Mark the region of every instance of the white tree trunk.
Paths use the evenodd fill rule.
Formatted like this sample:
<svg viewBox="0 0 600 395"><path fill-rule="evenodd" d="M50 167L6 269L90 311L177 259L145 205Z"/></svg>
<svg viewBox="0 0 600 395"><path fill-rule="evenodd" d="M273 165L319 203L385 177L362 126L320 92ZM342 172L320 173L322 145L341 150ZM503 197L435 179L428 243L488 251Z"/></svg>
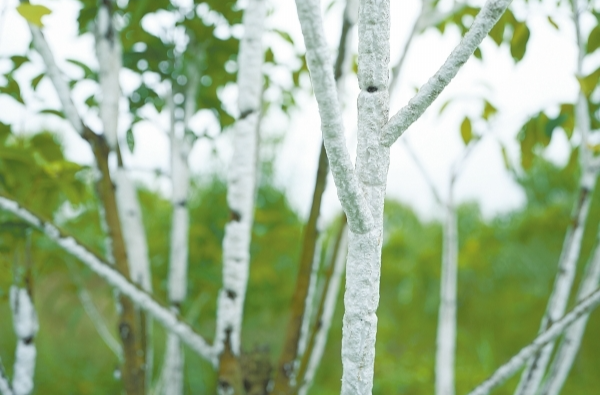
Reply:
<svg viewBox="0 0 600 395"><path fill-rule="evenodd" d="M575 109L575 123L581 134L582 138L580 149L582 172L579 187L579 195L575 204L572 224L567 232L558 265L558 270L553 288L544 317L541 324L540 332L547 328L564 314L569 299L579 257L587 218L593 193L597 180L598 173L591 165L592 153L588 145L588 137L590 130L590 120L587 99L580 90ZM518 385L515 395L536 395L553 351L554 342L550 342L537 354L530 359ZM585 46L580 27L580 14L585 8L587 1L574 0L573 5L573 15L579 49L577 74L581 76L583 59L585 52Z"/></svg>
<svg viewBox="0 0 600 395"><path fill-rule="evenodd" d="M0 209L12 213L32 226L40 230L44 235L57 244L67 252L85 264L90 269L99 275L120 292L130 298L132 302L151 315L168 330L179 336L181 340L202 357L214 362L213 350L201 336L193 331L193 329L167 308L159 304L150 295L128 280L109 264L84 247L71 237L63 235L53 224L43 221L22 207L16 202L0 196Z"/></svg>
<svg viewBox="0 0 600 395"><path fill-rule="evenodd" d="M380 144L381 131L388 119L389 107L388 78L389 46L389 0L361 0L359 8L358 28L359 32L358 63L358 79L360 90L358 101L358 139L356 171L361 186L369 204L369 208L374 222L374 228L366 233L356 233L351 230L349 236L349 247L347 265L346 288L344 299L345 312L343 322L342 353L343 372L342 381L342 394L371 394L373 381L377 319L376 312L379 300L379 286L383 229L383 210L389 160L389 148Z"/></svg>
<svg viewBox="0 0 600 395"><path fill-rule="evenodd" d="M347 231L344 231L337 254L337 259L333 262L334 266L332 276L325 298L324 308L321 317L316 317L321 323L315 338L314 346L307 367L303 382L299 390L299 395L306 395L311 385L318 367L322 359L333 317L341 283L341 279L344 272L347 255L348 243L348 236Z"/></svg>
<svg viewBox="0 0 600 395"><path fill-rule="evenodd" d="M454 367L455 363L456 337L457 326L456 319L457 281L458 249L458 236L457 221L453 198L453 182L451 182L450 193L445 208L443 254L441 276L440 301L436 350L436 395L454 395L455 391Z"/></svg>
<svg viewBox="0 0 600 395"><path fill-rule="evenodd" d="M215 341L215 354L219 355L225 350L228 334L232 353L238 357L240 350L240 339L243 308L248 276L250 257L249 251L253 216L256 181L256 168L257 132L261 109L261 99L263 86L262 67L264 55L262 39L266 13L266 5L264 0L250 0L244 13L243 21L245 32L240 43L238 81L238 105L240 116L234 128L234 148L232 160L229 168L227 200L232 218L226 225L223 243L223 285L218 298L217 331Z"/></svg>
<svg viewBox="0 0 600 395"><path fill-rule="evenodd" d="M185 134L188 123L195 110L195 104L197 88L197 74L191 70L185 100L184 120L176 120L175 104L171 96L170 101L171 128L170 132L171 144L171 162L172 200L173 215L171 229L170 260L168 294L172 309L178 312L181 304L185 299L187 288L187 281L189 245L189 218L188 205L190 178L190 173L188 161L193 141ZM168 334L163 369L161 375L162 393L166 395L179 395L183 393L183 381L184 355L178 337L172 334Z"/></svg>
<svg viewBox="0 0 600 395"><path fill-rule="evenodd" d="M10 290L10 302L13 318L13 325L15 333L17 337L12 385L12 390L15 395L27 395L32 392L34 385L33 380L34 376L36 353L36 349L34 340L38 330L38 319L33 302L27 289L12 286Z"/></svg>
<svg viewBox="0 0 600 395"><path fill-rule="evenodd" d="M576 356L579 350L588 319L589 319L589 313L583 315L566 331L548 374L548 378L539 395L558 395L560 392L569 373ZM589 297L598 286L600 279L600 236L597 240L593 256L588 265L577 296L577 302L579 303Z"/></svg>
<svg viewBox="0 0 600 395"><path fill-rule="evenodd" d="M534 341L522 349L506 363L499 368L485 381L467 395L487 395L492 389L501 384L513 375L529 359L548 343L553 341L557 337L571 325L581 317L589 313L600 304L600 289L597 289L584 300L577 304L573 310L557 321L549 328L537 336Z"/></svg>

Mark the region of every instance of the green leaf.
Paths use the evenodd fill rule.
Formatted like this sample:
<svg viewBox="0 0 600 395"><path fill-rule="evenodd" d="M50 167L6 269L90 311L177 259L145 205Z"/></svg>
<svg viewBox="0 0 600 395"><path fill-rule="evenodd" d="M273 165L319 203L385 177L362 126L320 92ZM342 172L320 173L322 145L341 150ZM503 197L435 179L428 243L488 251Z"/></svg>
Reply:
<svg viewBox="0 0 600 395"><path fill-rule="evenodd" d="M562 104L560 108L560 116L564 116L564 120L562 124L562 127L565 133L569 140L573 134L575 125L574 106L573 104Z"/></svg>
<svg viewBox="0 0 600 395"><path fill-rule="evenodd" d="M135 147L135 143L134 136L131 129L128 129L126 135L126 141L130 152L133 153L134 147Z"/></svg>
<svg viewBox="0 0 600 395"><path fill-rule="evenodd" d="M588 38L587 45L587 52L588 54L593 52L599 48L600 46L600 25L596 25L591 31Z"/></svg>
<svg viewBox="0 0 600 395"><path fill-rule="evenodd" d="M589 97L596 87L598 83L600 76L600 68L599 68L589 75L585 77L579 77L577 78L580 84L582 90L586 97Z"/></svg>
<svg viewBox="0 0 600 395"><path fill-rule="evenodd" d="M482 58L482 54L480 49L479 47L475 49L474 54L474 55L476 58L481 60Z"/></svg>
<svg viewBox="0 0 600 395"><path fill-rule="evenodd" d="M523 22L515 25L512 39L510 44L511 54L512 56L517 62L523 59L526 51L526 47L530 36L530 31L526 24Z"/></svg>
<svg viewBox="0 0 600 395"><path fill-rule="evenodd" d="M17 10L21 16L22 16L30 23L39 27L44 27L41 20L43 16L51 14L51 10L43 5L35 5L27 3L21 3L17 8Z"/></svg>
<svg viewBox="0 0 600 395"><path fill-rule="evenodd" d="M439 110L439 114L442 114L448 106L448 105L452 103L452 100L447 100L440 108Z"/></svg>
<svg viewBox="0 0 600 395"><path fill-rule="evenodd" d="M507 170L511 170L512 168L511 162L507 152L506 148L502 143L501 146L501 152L503 160L505 167Z"/></svg>
<svg viewBox="0 0 600 395"><path fill-rule="evenodd" d="M55 115L61 118L65 119L65 116L63 112L58 110L50 109L44 109L39 112L41 114L50 114Z"/></svg>
<svg viewBox="0 0 600 395"><path fill-rule="evenodd" d="M279 30L275 29L274 32L280 35L283 39L292 44L293 44L293 40L290 35L286 32Z"/></svg>
<svg viewBox="0 0 600 395"><path fill-rule="evenodd" d="M473 137L472 131L472 127L470 119L466 116L462 123L460 128L461 136L465 145L469 144Z"/></svg>
<svg viewBox="0 0 600 395"><path fill-rule="evenodd" d="M72 59L66 59L66 61L72 64L77 66L83 70L84 74L84 79L95 79L95 74L90 67L83 63L79 61Z"/></svg>
<svg viewBox="0 0 600 395"><path fill-rule="evenodd" d="M45 75L45 73L42 73L32 79L31 82L31 86L33 90L36 90L38 85Z"/></svg>
<svg viewBox="0 0 600 395"><path fill-rule="evenodd" d="M555 21L549 16L548 15L548 20L551 25L556 29L559 30L559 27Z"/></svg>
<svg viewBox="0 0 600 395"><path fill-rule="evenodd" d="M4 76L7 80L7 85L3 87L0 87L0 93L6 94L10 96L22 104L24 104L24 102L21 95L20 88L17 82L13 79L11 75L8 74Z"/></svg>
<svg viewBox="0 0 600 395"><path fill-rule="evenodd" d="M483 119L488 120L490 116L492 116L497 113L497 109L491 103L486 100L484 102L484 106L483 113L482 115Z"/></svg>
<svg viewBox="0 0 600 395"><path fill-rule="evenodd" d="M13 72L17 70L19 68L25 63L29 61L29 60L26 56L14 55L16 56L11 56L10 58L14 65L12 72L13 70Z"/></svg>

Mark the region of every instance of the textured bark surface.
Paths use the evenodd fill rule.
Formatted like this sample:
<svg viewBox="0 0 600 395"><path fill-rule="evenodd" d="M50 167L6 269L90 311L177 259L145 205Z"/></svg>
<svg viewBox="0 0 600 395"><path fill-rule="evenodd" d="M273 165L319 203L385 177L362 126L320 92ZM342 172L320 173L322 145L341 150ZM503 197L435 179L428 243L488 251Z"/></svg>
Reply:
<svg viewBox="0 0 600 395"><path fill-rule="evenodd" d="M250 261L250 244L256 186L258 130L261 108L261 101L263 85L262 68L264 57L262 39L266 13L266 5L264 0L250 0L244 13L243 22L245 33L240 43L238 81L238 106L240 116L234 127L234 151L228 172L227 201L231 215L226 227L223 242L223 286L218 296L217 325L215 340L215 352L219 357L218 368L219 394L241 394L243 390L241 369L239 360L241 348L240 342L243 311Z"/></svg>
<svg viewBox="0 0 600 395"><path fill-rule="evenodd" d="M306 349L300 361L296 380L297 384L297 393L301 395L306 395L314 378L315 374L323 355L337 300L341 283L341 278L344 272L348 245L348 239L346 223L346 219L343 215L343 221L333 247L333 251L330 264L325 274L324 284L321 296L315 316L315 321L311 330Z"/></svg>
<svg viewBox="0 0 600 395"><path fill-rule="evenodd" d="M290 318L288 322L283 348L277 368L272 394L288 394L293 390L291 381L294 371L294 364L298 355L298 349L303 318L306 310L306 303L311 275L311 268L313 263L318 236L317 223L319 216L323 193L325 189L328 170L328 164L325 149L322 145L320 154L316 180L309 217L304 229L298 273L294 293L292 298Z"/></svg>
<svg viewBox="0 0 600 395"><path fill-rule="evenodd" d="M439 70L428 81L409 102L409 103L390 119L386 126L381 140L384 145L389 147L417 120L446 87L470 57L510 4L511 0L488 0L476 17L469 30Z"/></svg>

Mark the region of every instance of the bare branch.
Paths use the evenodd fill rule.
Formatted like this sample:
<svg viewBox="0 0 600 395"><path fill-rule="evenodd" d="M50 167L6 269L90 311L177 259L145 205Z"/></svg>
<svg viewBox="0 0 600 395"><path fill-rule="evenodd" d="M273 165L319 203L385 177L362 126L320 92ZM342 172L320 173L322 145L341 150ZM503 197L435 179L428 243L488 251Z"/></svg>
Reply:
<svg viewBox="0 0 600 395"><path fill-rule="evenodd" d="M318 103L322 126L323 138L339 199L347 215L350 229L354 232L360 234L370 231L374 226L373 218L355 172L346 144L340 106L327 43L325 39L320 4L318 0L296 0L296 6L306 46L306 57L314 91Z"/></svg>
<svg viewBox="0 0 600 395"><path fill-rule="evenodd" d="M147 293L129 281L109 264L78 242L71 236L65 234L52 224L43 220L18 204L18 203L0 195L0 209L12 213L39 230L67 252L80 260L93 271L103 278L120 292L130 298L137 306L146 311L170 331L176 334L193 350L207 360L213 360L213 351L211 346L187 324L182 321L178 316L156 301Z"/></svg>
<svg viewBox="0 0 600 395"><path fill-rule="evenodd" d="M488 0L475 19L469 30L463 38L461 42L452 52L440 69L429 80L409 102L406 106L390 119L384 130L381 141L384 146L390 146L419 118L456 75L460 69L464 65L510 4L511 0Z"/></svg>
<svg viewBox="0 0 600 395"><path fill-rule="evenodd" d="M533 342L523 348L512 358L505 364L499 368L485 381L467 395L487 395L492 389L501 384L509 378L530 358L544 346L558 337L561 333L578 319L592 310L600 303L600 289L596 289L589 297L577 304L575 308L535 338Z"/></svg>

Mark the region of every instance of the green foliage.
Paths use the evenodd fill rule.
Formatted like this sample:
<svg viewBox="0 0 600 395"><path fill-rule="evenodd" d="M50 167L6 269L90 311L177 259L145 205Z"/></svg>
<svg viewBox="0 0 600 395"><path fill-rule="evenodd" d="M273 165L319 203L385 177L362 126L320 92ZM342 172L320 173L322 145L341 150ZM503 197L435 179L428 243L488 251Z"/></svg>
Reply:
<svg viewBox="0 0 600 395"><path fill-rule="evenodd" d="M26 19L30 23L39 27L43 27L42 18L43 16L51 14L51 10L46 7L42 5L35 5L27 3L21 3L17 8L18 13Z"/></svg>

